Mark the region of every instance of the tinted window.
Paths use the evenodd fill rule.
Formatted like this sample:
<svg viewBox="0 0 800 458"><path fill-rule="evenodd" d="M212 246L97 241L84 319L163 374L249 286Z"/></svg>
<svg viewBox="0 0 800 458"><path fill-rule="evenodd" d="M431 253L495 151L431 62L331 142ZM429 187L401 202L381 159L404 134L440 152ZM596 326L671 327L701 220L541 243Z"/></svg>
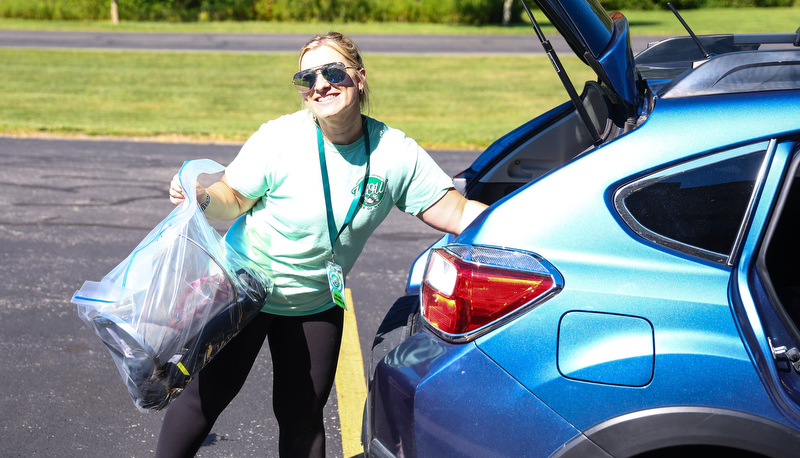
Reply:
<svg viewBox="0 0 800 458"><path fill-rule="evenodd" d="M621 189L617 196L618 209L631 228L644 237L668 247L720 262L723 257L704 255L695 249L727 256L731 252L750 201L765 153L765 151L747 153L731 157L730 153L687 163L647 177Z"/></svg>

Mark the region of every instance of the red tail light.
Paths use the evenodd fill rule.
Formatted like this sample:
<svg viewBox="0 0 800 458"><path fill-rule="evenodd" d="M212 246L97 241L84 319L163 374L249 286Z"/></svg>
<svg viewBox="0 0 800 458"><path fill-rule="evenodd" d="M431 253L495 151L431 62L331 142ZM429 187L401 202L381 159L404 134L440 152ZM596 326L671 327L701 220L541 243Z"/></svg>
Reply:
<svg viewBox="0 0 800 458"><path fill-rule="evenodd" d="M451 245L431 251L421 289L422 315L433 328L451 340L469 340L507 321L560 289L562 283L556 270L542 259L530 253L497 248L462 245Z"/></svg>

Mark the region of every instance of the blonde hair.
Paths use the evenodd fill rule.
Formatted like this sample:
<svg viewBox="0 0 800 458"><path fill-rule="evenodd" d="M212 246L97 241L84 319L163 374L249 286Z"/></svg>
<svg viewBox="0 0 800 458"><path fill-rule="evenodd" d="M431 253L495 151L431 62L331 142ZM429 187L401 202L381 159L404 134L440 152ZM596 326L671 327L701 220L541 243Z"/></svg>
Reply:
<svg viewBox="0 0 800 458"><path fill-rule="evenodd" d="M303 56L309 51L317 48L321 46L328 46L342 55L348 62L348 66L357 67L359 70L364 68L362 56L358 46L348 37L338 32L330 31L324 34L318 34L311 38L300 50L298 61L298 70L300 70ZM359 92L359 104L362 111L369 107L369 90L367 80L362 78L362 88Z"/></svg>

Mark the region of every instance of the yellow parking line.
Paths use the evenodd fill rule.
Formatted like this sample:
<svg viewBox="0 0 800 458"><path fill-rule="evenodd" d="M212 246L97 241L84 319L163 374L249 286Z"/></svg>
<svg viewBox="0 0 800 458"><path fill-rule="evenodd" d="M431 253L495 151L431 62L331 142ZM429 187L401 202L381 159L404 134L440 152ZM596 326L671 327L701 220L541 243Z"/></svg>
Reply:
<svg viewBox="0 0 800 458"><path fill-rule="evenodd" d="M343 335L335 380L342 439L343 457L348 458L362 456L363 448L360 443L360 438L363 409L367 391L363 366L363 362L352 298L351 289L345 288L345 295L347 309L345 313Z"/></svg>

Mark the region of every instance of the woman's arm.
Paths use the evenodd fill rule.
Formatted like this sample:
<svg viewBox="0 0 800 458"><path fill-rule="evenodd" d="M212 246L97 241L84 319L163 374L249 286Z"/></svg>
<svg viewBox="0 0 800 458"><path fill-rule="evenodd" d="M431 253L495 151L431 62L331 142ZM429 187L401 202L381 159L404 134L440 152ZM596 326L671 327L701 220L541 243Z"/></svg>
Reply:
<svg viewBox="0 0 800 458"><path fill-rule="evenodd" d="M450 189L440 200L418 215L418 218L435 229L457 235L463 231L487 206L482 203L467 199L454 189Z"/></svg>
<svg viewBox="0 0 800 458"><path fill-rule="evenodd" d="M197 201L202 204L209 195L210 201L204 212L208 219L220 221L227 221L235 219L242 215L253 207L258 200L245 197L235 190L228 184L226 176L223 176L221 181L217 182L206 188L197 183L196 185ZM170 201L176 206L181 204L184 200L184 194L179 181L178 175L176 175L171 182L169 191Z"/></svg>

